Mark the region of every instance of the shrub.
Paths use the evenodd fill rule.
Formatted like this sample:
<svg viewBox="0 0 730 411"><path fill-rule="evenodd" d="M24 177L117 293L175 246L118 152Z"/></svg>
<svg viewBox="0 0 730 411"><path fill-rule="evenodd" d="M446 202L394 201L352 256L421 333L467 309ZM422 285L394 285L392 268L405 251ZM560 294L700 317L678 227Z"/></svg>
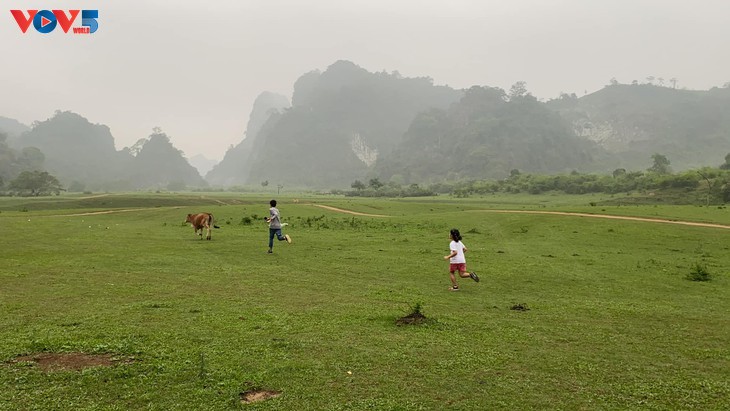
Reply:
<svg viewBox="0 0 730 411"><path fill-rule="evenodd" d="M711 278L711 276L704 265L697 263L686 276L687 279L693 281L709 281Z"/></svg>

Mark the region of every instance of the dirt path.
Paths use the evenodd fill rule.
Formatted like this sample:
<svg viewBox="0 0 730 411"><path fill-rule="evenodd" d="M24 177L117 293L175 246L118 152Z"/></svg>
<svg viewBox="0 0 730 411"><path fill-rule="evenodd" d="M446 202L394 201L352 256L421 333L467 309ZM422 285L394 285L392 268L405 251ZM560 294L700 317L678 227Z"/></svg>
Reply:
<svg viewBox="0 0 730 411"><path fill-rule="evenodd" d="M638 221L659 223L674 224L690 226L717 228L730 229L730 226L726 225L709 223L704 223L684 221L653 218L637 217L597 214L570 212L546 211L516 210L470 210L477 212L510 213L535 214L561 215L566 216L574 216L594 218L614 219L621 220Z"/></svg>
<svg viewBox="0 0 730 411"><path fill-rule="evenodd" d="M713 228L730 229L730 225L672 220L653 218L638 217L596 214L571 212L524 210L469 210L475 212L509 213L522 214L540 214L597 218L647 222L660 223ZM338 208L334 207L316 204L311 205L332 211L360 216L379 217L391 217L386 215L372 214L362 213Z"/></svg>
<svg viewBox="0 0 730 411"><path fill-rule="evenodd" d="M78 199L84 200L86 199L90 199L104 197L111 195L107 193L103 194L95 195L84 197L79 197Z"/></svg>
<svg viewBox="0 0 730 411"><path fill-rule="evenodd" d="M379 217L392 217L387 215L371 214L364 213L348 210L333 207L324 205L316 204L310 204L310 205L318 207L332 211L358 216Z"/></svg>
<svg viewBox="0 0 730 411"><path fill-rule="evenodd" d="M62 217L81 216L85 216L102 215L109 214L130 212L141 211L148 211L152 208L137 208L135 209L127 209L111 210L91 212L80 213L68 214L56 214L52 215L36 216L39 217ZM164 208L153 208L159 210L166 209ZM180 208L178 207L172 207L175 208Z"/></svg>

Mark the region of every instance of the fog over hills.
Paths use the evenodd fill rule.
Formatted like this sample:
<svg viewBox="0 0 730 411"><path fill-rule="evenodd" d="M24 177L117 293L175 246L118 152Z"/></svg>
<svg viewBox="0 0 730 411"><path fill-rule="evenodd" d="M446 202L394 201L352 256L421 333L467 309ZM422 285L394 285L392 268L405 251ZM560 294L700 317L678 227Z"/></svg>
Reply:
<svg viewBox="0 0 730 411"><path fill-rule="evenodd" d="M23 133L31 129L27 125L23 124L16 120L5 117L0 116L0 133L4 133L7 138L7 143L13 146L16 139Z"/></svg>
<svg viewBox="0 0 730 411"><path fill-rule="evenodd" d="M256 140L260 132L271 116L277 115L290 106L289 99L284 96L269 92L263 92L256 99L250 116L244 139L238 144L229 148L222 161L213 167L206 175L206 179L212 184L225 186L238 185L243 185L247 183L253 161L251 157Z"/></svg>
<svg viewBox="0 0 730 411"><path fill-rule="evenodd" d="M210 171L213 167L219 163L219 161L208 158L201 154L197 154L187 159L190 164L191 165L196 168L196 169L200 175L204 175Z"/></svg>
<svg viewBox="0 0 730 411"><path fill-rule="evenodd" d="M265 91L256 98L240 142L230 147L221 162L215 165L196 162L197 170L174 145L175 139L157 128L133 145L116 151L111 129L102 124L92 124L81 114L61 110L47 120L35 122L30 128L10 118L0 117L0 132L5 134L0 165L5 182L30 164L55 174L63 184L95 190L176 189L216 186L255 186L265 182L291 187L328 188L348 187L354 180L374 178L404 184L507 177L513 170L545 174L577 172L611 173L615 168L645 170L656 152L668 157L674 170L721 164L730 147L730 87L688 91L653 83L620 84L616 81L596 92L581 97L566 94L544 103L532 96L525 82L518 82L508 90L487 86L476 86L463 90L434 85L429 77L407 78L395 72L370 72L352 62L341 60L324 69L303 73L293 85L293 98Z"/></svg>

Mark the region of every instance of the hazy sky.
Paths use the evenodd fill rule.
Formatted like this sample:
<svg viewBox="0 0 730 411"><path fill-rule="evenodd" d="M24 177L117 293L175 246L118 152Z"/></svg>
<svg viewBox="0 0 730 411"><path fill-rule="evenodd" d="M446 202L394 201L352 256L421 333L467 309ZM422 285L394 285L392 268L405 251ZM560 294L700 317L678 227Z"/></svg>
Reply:
<svg viewBox="0 0 730 411"><path fill-rule="evenodd" d="M431 76L435 83L460 88L483 84L507 89L516 81L524 80L533 95L547 100L565 92L581 95L598 90L613 77L624 83L653 77L677 78L679 88L707 89L730 81L730 3L726 0L677 1L673 0L352 0L2 0L0 26L0 115L28 124L51 117L55 110L70 110L110 127L119 149L149 135L153 127L159 126L188 157L201 153L210 158L221 159L229 145L240 143L255 97L266 90L291 96L293 82L303 73L316 69L323 70L337 60L348 59L370 71L398 71L405 77ZM10 9L99 9L98 31L91 35L64 34L60 28L49 34L38 34L32 27L23 35L11 14Z"/></svg>

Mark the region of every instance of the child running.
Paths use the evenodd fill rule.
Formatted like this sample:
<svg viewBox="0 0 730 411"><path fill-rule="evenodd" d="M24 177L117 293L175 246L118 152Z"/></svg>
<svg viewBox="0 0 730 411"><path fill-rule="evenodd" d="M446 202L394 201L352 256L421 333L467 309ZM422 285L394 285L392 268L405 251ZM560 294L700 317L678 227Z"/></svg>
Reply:
<svg viewBox="0 0 730 411"><path fill-rule="evenodd" d="M458 229L451 229L449 237L451 241L449 247L451 253L443 258L450 261L450 266L449 270L450 274L450 280L453 286L448 289L451 291L458 291L459 289L454 273L458 271L460 278L470 278L477 282L481 281L475 272L467 273L466 270L466 262L464 253L467 252L467 247L461 242L462 238Z"/></svg>
<svg viewBox="0 0 730 411"><path fill-rule="evenodd" d="M270 204L271 208L269 210L270 216L265 218L265 221L269 223L269 248L267 252L269 254L273 253L273 240L275 236L280 241L285 241L290 244L292 241L290 235L282 235L282 225L280 221L280 216L279 211L276 207L278 201L271 199Z"/></svg>

